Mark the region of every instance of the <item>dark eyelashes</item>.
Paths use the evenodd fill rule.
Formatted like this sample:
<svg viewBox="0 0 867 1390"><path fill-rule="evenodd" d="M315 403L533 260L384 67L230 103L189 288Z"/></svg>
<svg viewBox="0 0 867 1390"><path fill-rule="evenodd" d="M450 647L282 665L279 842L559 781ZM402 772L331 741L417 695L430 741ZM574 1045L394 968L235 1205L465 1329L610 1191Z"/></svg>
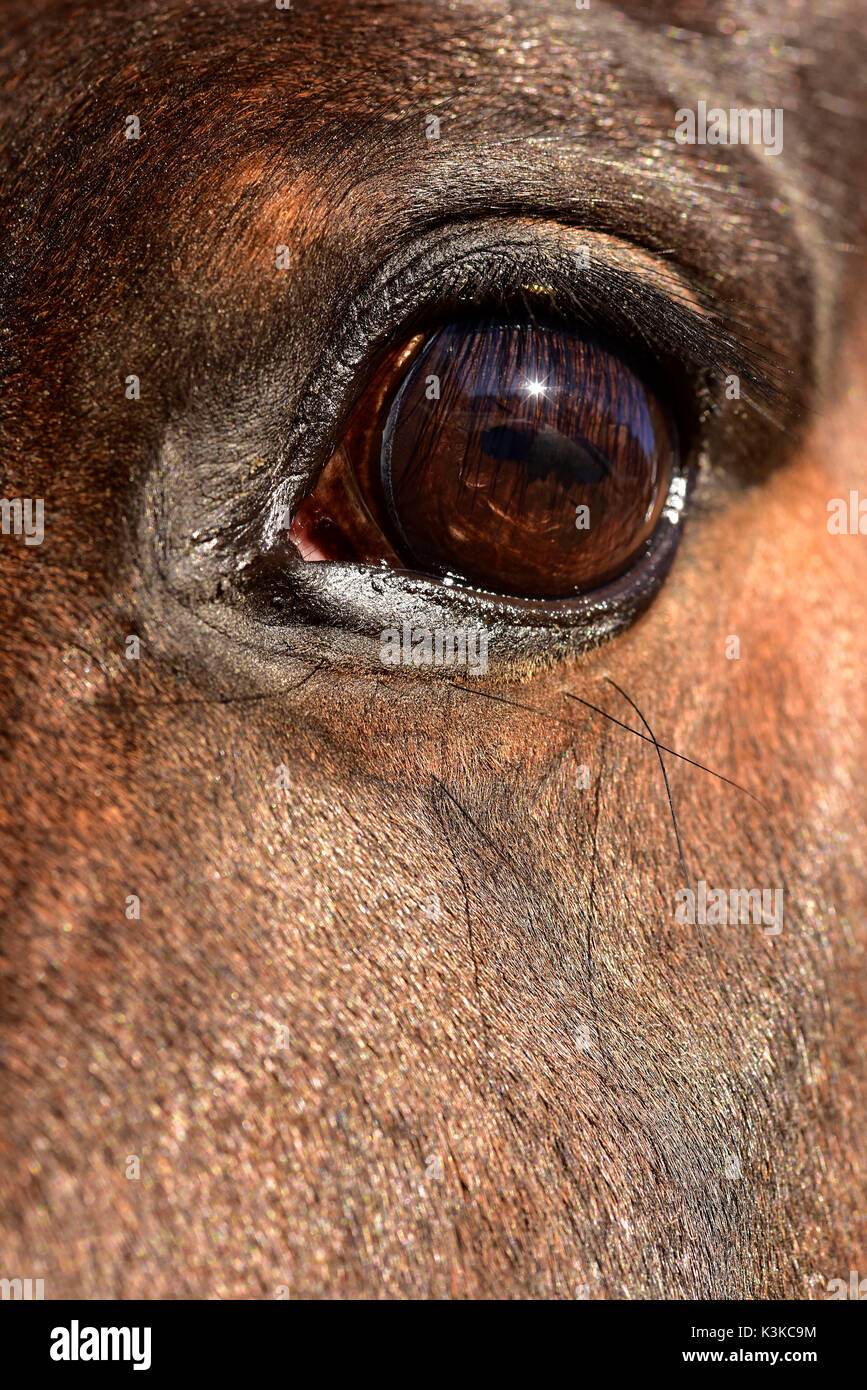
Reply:
<svg viewBox="0 0 867 1390"><path fill-rule="evenodd" d="M685 441L724 403L726 381L737 376L742 410L752 410L776 426L793 414L803 385L792 374L789 353L757 345L759 335L713 298L719 291L693 284L675 267L643 251L642 259L661 266L664 289L642 269L621 263L637 259L628 243L619 242L616 257L607 249L597 249L589 229L590 252L586 265L579 264L567 241L582 232L572 225L523 224L512 242L500 228L483 225L440 229L434 246L407 253L397 264L372 277L360 293L345 339L338 348L338 370L323 363L319 372L345 380L346 394L334 403L331 446L380 361L397 339L428 332L459 316L509 313L516 319L553 315L575 327L584 326L631 351L655 385L675 406L678 426Z"/></svg>
<svg viewBox="0 0 867 1390"><path fill-rule="evenodd" d="M192 594L248 594L253 572L280 540L282 517L311 492L379 365L398 341L463 316L500 313L533 318L551 315L574 326L585 326L631 353L673 409L684 456L703 459L720 445L722 477L751 484L763 448L756 425L790 418L804 384L787 369L787 357L743 344L741 319L726 320L713 286L699 286L673 263L611 237L598 249L592 231L543 220L543 215L508 225L489 222L441 227L422 244L396 250L343 300L325 304L322 312L335 323L320 352L308 359L286 349L287 303L276 303L255 331L258 341L235 344L233 370L204 384L194 404L178 416L162 447L151 489L153 521L176 583ZM729 407L723 389L730 373L740 376L740 408ZM569 240L586 237L590 247L589 265L579 265ZM311 595L312 574L292 582ZM759 311L742 305L742 320Z"/></svg>
<svg viewBox="0 0 867 1390"><path fill-rule="evenodd" d="M773 421L783 421L796 406L797 388L785 355L744 343L713 308L701 313L687 298L663 292L637 275L601 263L594 269L578 270L560 265L556 258L528 268L514 263L510 276L498 259L491 266L475 257L469 264L463 284L420 309L407 322L407 332L426 332L454 317L507 315L530 322L554 318L572 326L582 326L626 350L676 410L684 435L691 434L696 424L724 397L726 382L736 376L741 402Z"/></svg>

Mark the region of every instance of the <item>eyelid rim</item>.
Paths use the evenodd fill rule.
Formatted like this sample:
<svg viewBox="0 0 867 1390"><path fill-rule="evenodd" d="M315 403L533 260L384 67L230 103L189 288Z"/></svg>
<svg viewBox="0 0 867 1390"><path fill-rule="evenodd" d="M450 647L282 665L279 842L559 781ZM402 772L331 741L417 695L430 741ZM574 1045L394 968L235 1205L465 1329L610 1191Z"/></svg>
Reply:
<svg viewBox="0 0 867 1390"><path fill-rule="evenodd" d="M309 626L336 626L362 637L374 637L405 621L435 630L462 622L484 626L492 636L508 641L519 638L522 656L550 654L553 641L562 640L573 653L590 650L629 627L652 603L668 574L676 554L697 469L675 447L671 477L662 514L639 556L622 575L597 589L559 600L521 598L397 568L335 562L304 562L287 537L284 545L264 554L247 572L244 592L253 617L270 625L295 620Z"/></svg>
<svg viewBox="0 0 867 1390"><path fill-rule="evenodd" d="M272 365L239 374L233 398L225 382L213 382L196 405L167 431L156 468L143 493L144 537L158 548L157 564L174 590L195 604L230 594L249 600L251 575L262 572L262 558L280 544L280 522L311 490L335 446L381 352L422 313L449 295L466 309L497 292L513 295L517 285L550 284L561 299L557 309L609 335L641 340L684 357L703 424L714 406L704 379L709 368L730 367L733 355L711 311L701 309L702 297L668 261L661 270L658 256L606 234L537 218L504 219L487 217L463 225L445 224L419 242L398 251L358 289L344 330L289 394L286 390L287 364L275 346ZM610 589L567 603L556 618L547 605L540 631L585 625L588 646L632 620L649 588L639 584L634 605L624 601L619 616L602 614L599 603L612 600ZM328 600L312 591L310 571L320 567L305 566L307 573L294 575L298 610L328 607L332 622L345 622L334 589L357 600L359 577L345 567ZM509 600L468 592L475 611L500 609L504 623L527 623L526 600ZM255 443L266 438L281 440L270 459L250 461ZM597 247L588 270L575 264L575 246ZM396 572L404 605L410 588L427 582ZM645 284L635 272L637 263L657 270ZM666 548L661 546L652 570L658 576ZM691 457L705 463L701 438ZM351 602L356 632L365 623ZM635 582L635 566L616 583ZM239 448L238 429L251 438ZM669 297L678 284L684 293Z"/></svg>
<svg viewBox="0 0 867 1390"><path fill-rule="evenodd" d="M347 425L355 404L375 372L377 362L397 336L405 336L457 312L514 298L539 282L551 287L555 310L573 323L583 322L611 338L620 338L636 352L688 386L696 403L696 423L715 404L707 379L716 379L720 393L727 375L734 372L752 389L761 409L776 410L787 395L786 382L765 359L753 361L749 350L726 331L697 288L668 261L629 241L590 229L533 218L506 221L491 217L437 229L437 235L396 255L374 275L359 297L346 332L314 370L318 388L303 392L294 418L286 420L286 441L281 453L285 477L277 478L266 511L260 540L266 549L277 541L282 517L308 495ZM577 249L591 249L589 270L574 263ZM317 457L310 456L318 441L322 441Z"/></svg>
<svg viewBox="0 0 867 1390"><path fill-rule="evenodd" d="M491 624L495 630L520 629L527 633L548 633L555 629L568 630L578 648L586 650L629 626L651 603L671 567L679 543L691 482L690 470L677 461L662 514L640 557L622 576L595 590L561 600L526 599L436 579L410 571L331 562L307 563L286 551L272 552L248 572L247 595L268 591L272 622L275 607L285 615L299 617L310 623L340 624L361 635L373 636L401 621L411 611L414 624L433 628L451 625L457 616Z"/></svg>

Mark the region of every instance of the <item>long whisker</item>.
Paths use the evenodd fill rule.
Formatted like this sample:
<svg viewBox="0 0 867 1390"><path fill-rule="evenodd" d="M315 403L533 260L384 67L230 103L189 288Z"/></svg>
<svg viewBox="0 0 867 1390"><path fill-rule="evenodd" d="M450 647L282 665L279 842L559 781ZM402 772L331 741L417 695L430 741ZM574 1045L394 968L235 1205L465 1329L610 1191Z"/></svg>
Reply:
<svg viewBox="0 0 867 1390"><path fill-rule="evenodd" d="M717 779L743 792L770 814L770 807L748 788L711 768L665 745L657 744L659 749L707 773ZM562 692L565 697L578 702L609 720L623 729L648 742L656 741L638 730L634 729L605 710L569 692Z"/></svg>
<svg viewBox="0 0 867 1390"><path fill-rule="evenodd" d="M454 681L448 681L449 686L461 691L533 713L540 717L572 729L576 728L575 721L556 716L547 711L527 703L470 687ZM749 796L770 815L770 809L765 802L748 788L711 768L663 744L657 744L659 749L703 771ZM650 736L626 724L602 708L567 691L561 691L562 695L583 705L604 717L619 727L648 742L656 742Z"/></svg>
<svg viewBox="0 0 867 1390"><path fill-rule="evenodd" d="M662 751L650 725L641 711L629 695L610 677L605 677L608 681L621 695L638 715L648 732L655 748L662 772L678 850L687 886L691 886L691 879L687 866L667 772L662 755Z"/></svg>
<svg viewBox="0 0 867 1390"><path fill-rule="evenodd" d="M297 681L276 691L259 692L210 697L195 697L162 698L158 696L142 698L93 699L92 706L113 709L142 708L162 708L198 705L230 705L246 703L258 703L281 699L305 685L328 664L323 659Z"/></svg>

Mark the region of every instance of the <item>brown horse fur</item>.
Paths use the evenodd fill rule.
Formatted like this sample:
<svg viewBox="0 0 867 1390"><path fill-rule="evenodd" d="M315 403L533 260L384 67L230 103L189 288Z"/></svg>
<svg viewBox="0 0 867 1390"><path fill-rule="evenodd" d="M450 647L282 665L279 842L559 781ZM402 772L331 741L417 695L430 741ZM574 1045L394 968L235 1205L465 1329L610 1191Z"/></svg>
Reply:
<svg viewBox="0 0 867 1390"><path fill-rule="evenodd" d="M47 1298L320 1296L680 1298L822 1297L831 1279L866 1270L864 675L867 655L867 539L828 533L827 503L865 485L867 309L863 296L865 44L858 0L591 5L297 0L287 11L246 0L143 0L137 7L10 0L2 49L2 495L46 499L43 545L2 536L3 878L2 1274L45 1278ZM399 335L409 308L482 274L501 291L518 266L563 258L579 242L592 250L585 288L558 291L622 319L707 381L692 445L701 475L672 573L645 614L611 635L498 626L486 678L390 673L378 663L366 588L350 587L314 618L303 604L266 612L254 563L275 497L297 497L338 439L367 362ZM694 761L663 754L690 879L784 890L784 929L676 923L673 897L685 881L658 757L638 716L610 681L632 698L661 743ZM677 145L673 113L698 101L784 109L784 151ZM403 580L386 591L397 624L415 611ZM746 387L739 401L722 389L734 362Z"/></svg>

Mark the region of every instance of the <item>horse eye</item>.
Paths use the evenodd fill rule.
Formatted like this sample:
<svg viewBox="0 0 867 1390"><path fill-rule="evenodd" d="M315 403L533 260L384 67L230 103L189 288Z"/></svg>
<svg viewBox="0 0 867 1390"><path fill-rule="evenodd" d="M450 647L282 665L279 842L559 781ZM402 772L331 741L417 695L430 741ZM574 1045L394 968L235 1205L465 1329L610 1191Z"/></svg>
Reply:
<svg viewBox="0 0 867 1390"><path fill-rule="evenodd" d="M322 475L320 485L296 515L291 534L305 558L381 562L504 595L556 600L593 590L622 575L639 556L661 517L677 460L676 432L667 410L625 357L590 332L552 325L489 321L475 324L451 324L415 341L385 364L357 408L342 445Z"/></svg>

